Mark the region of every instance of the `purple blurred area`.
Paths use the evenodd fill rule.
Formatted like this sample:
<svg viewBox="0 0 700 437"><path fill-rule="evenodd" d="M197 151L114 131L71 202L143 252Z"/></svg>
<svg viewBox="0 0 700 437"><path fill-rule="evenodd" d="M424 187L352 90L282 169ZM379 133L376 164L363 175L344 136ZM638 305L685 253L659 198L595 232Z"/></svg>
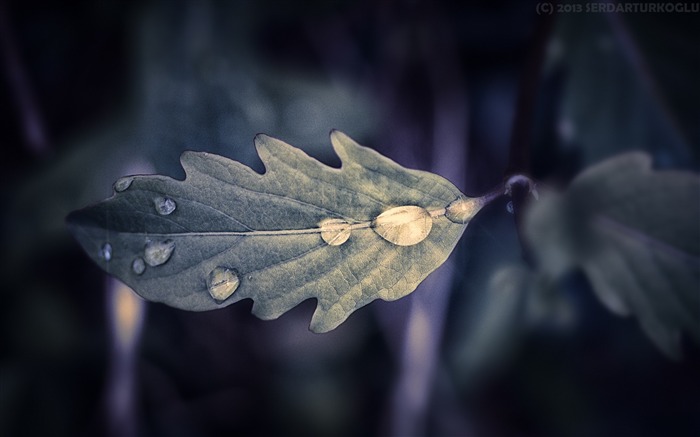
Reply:
<svg viewBox="0 0 700 437"><path fill-rule="evenodd" d="M250 301L212 312L192 313L141 301L94 266L70 237L64 225L65 214L110 195L113 181L126 174L155 172L182 178L178 157L185 150L207 150L262 170L251 141L261 131L301 148L327 164L337 165L327 133L336 128L408 167L432 171L451 180L468 195L481 195L501 182L511 168L549 184L564 185L583 168L626 150L646 150L659 168L700 169L700 30L698 14L537 14L537 2L359 1L239 1L54 2L0 0L0 127L3 158L0 163L2 305L0 311L0 436L198 436L231 435L367 436L371 435L548 436L700 436L700 349L688 341L685 360L676 364L663 357L644 336L633 319L618 319L601 306L580 274L566 279L559 296L543 303L535 317L525 311L520 294L489 295L489 282L505 265L523 263L517 232L503 200L488 206L470 225L452 257L410 296L395 302L376 302L356 312L338 330L317 336L307 329L316 302L307 301L275 321L262 322L250 315Z"/></svg>

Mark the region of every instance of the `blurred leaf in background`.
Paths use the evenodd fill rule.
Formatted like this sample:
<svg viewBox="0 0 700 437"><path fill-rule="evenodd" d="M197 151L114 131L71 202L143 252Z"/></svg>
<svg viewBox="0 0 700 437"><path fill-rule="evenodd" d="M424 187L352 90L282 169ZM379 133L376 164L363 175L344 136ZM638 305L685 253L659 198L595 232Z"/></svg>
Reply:
<svg viewBox="0 0 700 437"><path fill-rule="evenodd" d="M685 331L700 341L700 176L676 171L652 171L649 155L637 153L622 154L589 168L574 180L563 195L548 194L530 210L525 232L544 274L555 280L575 268L583 269L593 290L608 309L621 316L633 315L638 318L642 328L658 347L671 357L679 359L681 354L681 332Z"/></svg>
<svg viewBox="0 0 700 437"><path fill-rule="evenodd" d="M568 14L560 17L550 43L547 69L550 74L563 74L559 110L553 123L561 144L566 149L577 148L581 157L581 165L591 165L622 151L641 150L650 154L663 166L690 166L698 160L699 139L695 121L700 117L697 101L700 96L700 86L692 78L700 63L700 56L689 47L699 38L697 27L692 25L693 15L680 14L674 17L659 15L652 17L643 14L619 16L612 14ZM680 27L671 29L671 22ZM669 58L668 52L677 54Z"/></svg>

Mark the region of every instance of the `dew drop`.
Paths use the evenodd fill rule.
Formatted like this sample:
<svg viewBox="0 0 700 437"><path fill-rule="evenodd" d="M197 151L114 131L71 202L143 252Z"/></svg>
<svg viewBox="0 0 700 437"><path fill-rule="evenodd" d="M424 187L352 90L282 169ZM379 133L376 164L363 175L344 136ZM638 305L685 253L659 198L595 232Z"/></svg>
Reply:
<svg viewBox="0 0 700 437"><path fill-rule="evenodd" d="M169 239L164 241L150 241L146 244L144 252L145 263L152 267L161 265L165 263L170 259L175 247L174 241Z"/></svg>
<svg viewBox="0 0 700 437"><path fill-rule="evenodd" d="M431 231L433 222L429 212L424 208L417 206L402 206L387 210L374 219L372 227L376 233L386 240L394 244L401 246L409 246L414 245L424 240Z"/></svg>
<svg viewBox="0 0 700 437"><path fill-rule="evenodd" d="M513 214L514 212L514 206L512 201L508 201L506 205L506 209L508 213Z"/></svg>
<svg viewBox="0 0 700 437"><path fill-rule="evenodd" d="M351 226L346 220L332 218L322 220L319 224L321 231L321 237L328 245L335 246L341 245L347 241L351 234Z"/></svg>
<svg viewBox="0 0 700 437"><path fill-rule="evenodd" d="M156 211L161 215L168 215L175 211L177 205L174 200L168 197L159 197L154 198L154 203Z"/></svg>
<svg viewBox="0 0 700 437"><path fill-rule="evenodd" d="M111 260L112 256L112 247L110 243L104 243L100 249L99 255L103 260L108 262Z"/></svg>
<svg viewBox="0 0 700 437"><path fill-rule="evenodd" d="M483 198L467 198L461 197L451 202L446 208L445 215L451 222L462 224L468 223L484 205Z"/></svg>
<svg viewBox="0 0 700 437"><path fill-rule="evenodd" d="M140 257L137 257L132 263L132 269L135 274L139 275L143 274L146 268L146 265L144 259Z"/></svg>
<svg viewBox="0 0 700 437"><path fill-rule="evenodd" d="M126 177L123 177L119 179L114 183L113 187L116 192L122 192L128 189L132 183L134 178L130 176Z"/></svg>
<svg viewBox="0 0 700 437"><path fill-rule="evenodd" d="M207 287L210 295L216 300L220 302L225 300L233 294L239 286L240 282L238 275L233 270L223 267L217 267L211 271L207 279Z"/></svg>

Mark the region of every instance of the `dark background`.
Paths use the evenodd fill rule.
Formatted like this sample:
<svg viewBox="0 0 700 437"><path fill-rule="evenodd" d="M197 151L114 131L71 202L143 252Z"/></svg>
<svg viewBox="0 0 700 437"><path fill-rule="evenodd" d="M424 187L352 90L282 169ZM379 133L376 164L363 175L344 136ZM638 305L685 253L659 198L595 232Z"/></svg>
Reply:
<svg viewBox="0 0 700 437"><path fill-rule="evenodd" d="M688 341L685 361L673 363L656 350L631 319L619 319L600 306L582 276L574 274L560 284L558 296L492 295L488 280L503 266L522 262L513 219L502 200L489 206L472 222L448 265L431 276L431 282L400 302L376 302L358 311L334 332L317 336L306 331L315 302L305 302L276 321L262 322L249 315L250 301L210 313L189 313L135 299L93 265L68 234L63 222L66 213L111 195L111 183L124 174L156 172L182 178L178 157L184 149L211 151L262 169L251 140L260 131L279 138L334 166L338 163L329 146L328 132L335 127L406 166L430 170L449 178L467 194L482 194L500 182L509 171L522 171L550 185L563 185L585 167L627 150L646 150L659 168L700 169L700 13L613 14L559 13L538 16L535 2L320 1L170 2L79 1L67 3L28 0L0 2L0 76L2 299L0 314L0 435L112 435L116 436L285 435L648 436L700 435L700 350Z"/></svg>

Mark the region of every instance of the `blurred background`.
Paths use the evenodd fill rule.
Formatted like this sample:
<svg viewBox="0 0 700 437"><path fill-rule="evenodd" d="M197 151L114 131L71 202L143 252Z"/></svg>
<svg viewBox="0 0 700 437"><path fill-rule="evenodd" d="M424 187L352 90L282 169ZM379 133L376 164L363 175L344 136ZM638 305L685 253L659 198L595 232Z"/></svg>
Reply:
<svg viewBox="0 0 700 437"><path fill-rule="evenodd" d="M517 232L504 200L491 204L471 223L451 259L410 296L394 303L376 302L356 312L334 332L318 335L307 331L315 302L307 301L275 321L263 322L250 315L250 301L207 313L192 313L144 302L89 261L63 225L66 213L109 196L115 179L126 174L160 173L183 178L178 156L185 150L207 150L262 169L251 139L260 131L281 139L332 165L338 165L327 134L335 127L406 166L441 173L469 195L479 195L496 186L510 170L524 172L552 186L564 185L583 168L627 150L645 150L660 168L700 169L700 19L699 13L537 13L537 2L355 1L77 1L66 4L38 0L0 1L0 127L3 158L0 163L2 305L0 311L0 435L54 436L362 435L557 436L700 436L700 349L688 341L683 362L670 361L641 333L635 320L615 317L596 300L583 276L573 274L552 293L536 293L521 286L529 272L522 258Z"/></svg>

